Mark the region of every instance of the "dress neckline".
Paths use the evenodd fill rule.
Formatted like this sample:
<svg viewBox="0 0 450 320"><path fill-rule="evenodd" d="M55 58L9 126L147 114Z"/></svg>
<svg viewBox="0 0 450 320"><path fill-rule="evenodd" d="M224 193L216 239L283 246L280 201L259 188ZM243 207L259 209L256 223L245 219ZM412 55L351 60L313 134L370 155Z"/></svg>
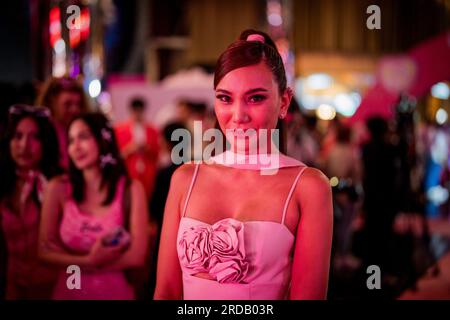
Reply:
<svg viewBox="0 0 450 320"><path fill-rule="evenodd" d="M69 195L67 199L66 198L66 203L72 205L77 213L81 216L85 218L96 220L103 220L106 216L110 216L110 212L115 212L116 210L121 209L120 206L122 199L123 190L125 182L125 178L121 177L118 182L114 198L108 206L109 208L104 212L100 214L93 214L88 210L83 210L80 206L70 194L71 192L71 187L68 191ZM69 186L70 188L70 183Z"/></svg>
<svg viewBox="0 0 450 320"><path fill-rule="evenodd" d="M203 224L210 226L213 226L224 221L228 220L232 220L243 224L258 223L266 223L278 225L285 229L288 232L291 237L295 239L295 236L291 231L286 225L279 222L272 221L266 220L254 220L242 221L237 219L231 218L224 218L217 221L213 223L212 224L198 219L184 216L180 219L186 219Z"/></svg>
<svg viewBox="0 0 450 320"><path fill-rule="evenodd" d="M108 210L100 214L95 215L90 212L80 208L80 206L73 200L75 199L70 199L69 198L68 203L72 205L77 213L79 215L85 218L96 220L102 220L107 216L109 216L111 212L114 212L117 206L116 200L115 202L114 200L111 204L107 205L109 206Z"/></svg>

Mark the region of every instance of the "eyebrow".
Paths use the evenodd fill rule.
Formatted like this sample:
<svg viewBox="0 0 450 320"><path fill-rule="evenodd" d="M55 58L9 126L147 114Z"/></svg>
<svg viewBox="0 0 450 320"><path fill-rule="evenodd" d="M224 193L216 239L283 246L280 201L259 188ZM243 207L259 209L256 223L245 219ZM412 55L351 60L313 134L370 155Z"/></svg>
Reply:
<svg viewBox="0 0 450 320"><path fill-rule="evenodd" d="M261 87L257 88L251 89L245 92L246 95L251 94L257 92L267 92L270 90ZM231 94L231 92L224 89L217 89L216 92L219 92L227 94Z"/></svg>

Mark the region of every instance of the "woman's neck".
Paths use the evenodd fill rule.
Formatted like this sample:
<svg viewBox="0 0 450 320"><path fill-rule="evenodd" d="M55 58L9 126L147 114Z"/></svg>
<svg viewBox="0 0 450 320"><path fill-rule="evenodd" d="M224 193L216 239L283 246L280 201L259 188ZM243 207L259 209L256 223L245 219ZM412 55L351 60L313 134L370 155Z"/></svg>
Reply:
<svg viewBox="0 0 450 320"><path fill-rule="evenodd" d="M67 135L66 128L67 130L68 124L61 120L54 119L53 124L58 134L63 134L65 136Z"/></svg>
<svg viewBox="0 0 450 320"><path fill-rule="evenodd" d="M102 178L102 175L100 170L97 165L92 167L84 170L83 171L83 176L85 183L86 189L91 190L99 191L100 189L101 182Z"/></svg>
<svg viewBox="0 0 450 320"><path fill-rule="evenodd" d="M35 172L38 171L38 168L32 167L25 167L27 168L21 167L17 167L15 170L17 178L17 180L26 180L26 179L31 172Z"/></svg>

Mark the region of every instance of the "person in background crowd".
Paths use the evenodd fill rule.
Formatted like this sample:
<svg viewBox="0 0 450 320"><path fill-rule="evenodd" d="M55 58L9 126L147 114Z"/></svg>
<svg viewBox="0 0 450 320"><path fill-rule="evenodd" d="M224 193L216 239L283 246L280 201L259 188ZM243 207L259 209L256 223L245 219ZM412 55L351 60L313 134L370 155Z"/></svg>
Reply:
<svg viewBox="0 0 450 320"><path fill-rule="evenodd" d="M398 169L396 173L396 187L397 214L393 225L394 239L392 248L394 255L393 263L394 267L392 271L396 291L399 293L407 288L415 287L418 278L431 270L431 274L435 275L439 272L438 268L429 268L436 264L436 258L432 252L431 240L427 221L425 217L425 203L424 186L414 181L421 170L417 170L417 166L422 166L417 151L414 114L415 110L415 100L411 100L407 95L401 95L396 107L396 116L393 125L394 133L392 139L397 152L396 160ZM444 144L444 149L447 150L449 144Z"/></svg>
<svg viewBox="0 0 450 320"><path fill-rule="evenodd" d="M171 139L173 132L179 129L182 130L187 130L183 124L179 122L170 122L162 129L161 142L161 156L167 159L165 163L162 164L158 171L156 181L156 186L154 194L150 202L150 210L152 217L160 227L162 223L165 204L169 188L171 177L173 173L181 164L179 163L174 163L171 156L173 149L178 142ZM181 157L184 155L175 155Z"/></svg>
<svg viewBox="0 0 450 320"><path fill-rule="evenodd" d="M339 122L336 126L334 143L327 148L329 148L325 158L318 161L319 166L328 177L333 188L334 210L334 244L333 257L336 268L345 267L349 267L354 269L358 266L357 261L351 253L353 232L352 227L357 214L360 208L361 185L361 161L358 148L352 144L351 137L352 132L351 128Z"/></svg>
<svg viewBox="0 0 450 320"><path fill-rule="evenodd" d="M68 133L69 140L68 151L70 162L68 175L56 177L50 181L44 198L39 243L40 257L45 261L62 267L53 295L53 300L90 299L125 300L134 299L136 295L125 274L125 270L144 266L147 247L148 210L144 188L139 181L129 179L118 149L114 132L105 116L99 113L88 113L76 117L69 126ZM81 288L71 291L67 284L68 275L66 270L69 265L78 265L81 273Z"/></svg>
<svg viewBox="0 0 450 320"><path fill-rule="evenodd" d="M207 120L207 107L205 103L189 101L190 100L180 100L177 105L177 121L181 122L191 133L191 154L186 157L197 160L202 160L203 150L205 146L205 142L201 139L195 139L194 136L195 132L194 127L196 121L201 122L202 126L201 134L203 134L206 130L210 128L210 124Z"/></svg>
<svg viewBox="0 0 450 320"><path fill-rule="evenodd" d="M59 156L57 138L55 130L51 122L50 111L46 108L27 105L13 105L9 110L8 125L0 146L0 218L0 233L7 248L0 250L2 256L7 257L6 286L6 299L49 299L55 283L57 272L40 261L37 257L39 224L41 220L40 210L42 205L42 198L48 180L62 171L58 164Z"/></svg>
<svg viewBox="0 0 450 320"><path fill-rule="evenodd" d="M159 169L157 174L154 193L150 203L150 207L151 219L156 223L157 227L156 241L154 243L155 250L152 253L152 260L150 282L150 290L152 294L156 283L156 265L158 253L160 235L163 219L164 210L168 193L170 188L170 181L175 170L182 164L174 162L171 156L173 148L179 142L171 140L172 135L177 129L188 131L181 122L170 122L162 129L161 144L161 152L160 156L164 157L165 161ZM183 155L174 155L176 156L183 157Z"/></svg>
<svg viewBox="0 0 450 320"><path fill-rule="evenodd" d="M193 129L193 121L201 121L204 119L207 109L205 103L199 103L185 99L180 99L177 104L177 120L181 122L186 126L190 128L187 129Z"/></svg>
<svg viewBox="0 0 450 320"><path fill-rule="evenodd" d="M115 128L119 148L122 155L125 160L127 170L131 178L138 180L143 184L147 198L151 198L153 192L159 151L158 136L158 131L145 122L146 102L140 98L133 98L129 106L130 116L129 120L123 123L119 123Z"/></svg>
<svg viewBox="0 0 450 320"><path fill-rule="evenodd" d="M82 86L77 80L67 77L52 77L47 80L43 87L41 92L36 101L36 105L48 107L50 109L58 137L60 154L60 163L64 169L67 169L69 163L67 151L67 129L69 124L73 119L76 116L89 110L88 103Z"/></svg>
<svg viewBox="0 0 450 320"><path fill-rule="evenodd" d="M362 148L362 156L363 172L362 179L364 194L363 210L364 214L364 248L362 250L363 269L371 265L378 265L383 272L384 279L387 279L387 275L391 273L393 269L392 260L393 262L392 241L394 236L393 227L395 217L398 212L397 186L396 182L397 172L398 171L397 150L388 139L389 130L387 121L381 118L371 118L366 122L370 133L370 139ZM372 292L381 296L386 296L391 293L387 290L380 292ZM382 286L388 284L383 280Z"/></svg>
<svg viewBox="0 0 450 320"><path fill-rule="evenodd" d="M5 137L9 116L9 107L14 104L27 104L32 105L35 100L36 91L34 87L31 83L25 83L18 87L10 83L0 81L0 137ZM5 297L6 284L7 256L6 241L3 234L0 231L0 299Z"/></svg>
<svg viewBox="0 0 450 320"><path fill-rule="evenodd" d="M316 117L307 116L301 113L297 102L293 98L292 111L288 113L289 119L287 119L287 154L292 157L310 166L315 166L318 158L320 145L319 144L320 138L316 128Z"/></svg>

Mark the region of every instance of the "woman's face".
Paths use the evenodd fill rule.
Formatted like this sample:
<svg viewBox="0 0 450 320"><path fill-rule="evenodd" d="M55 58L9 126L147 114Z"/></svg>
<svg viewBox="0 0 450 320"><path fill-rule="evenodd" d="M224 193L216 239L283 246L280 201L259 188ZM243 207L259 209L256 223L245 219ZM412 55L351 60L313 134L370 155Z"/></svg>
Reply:
<svg viewBox="0 0 450 320"><path fill-rule="evenodd" d="M83 120L75 120L71 125L69 129L68 150L69 156L73 162L77 169L82 170L98 165L99 155L99 151L97 143L90 129L87 125Z"/></svg>
<svg viewBox="0 0 450 320"><path fill-rule="evenodd" d="M56 120L65 126L69 124L75 116L79 115L81 111L81 98L79 93L67 91L62 91L59 95L55 97L53 109L54 115L53 115Z"/></svg>
<svg viewBox="0 0 450 320"><path fill-rule="evenodd" d="M287 91L280 95L277 82L274 78L272 73L264 62L258 63L260 64L239 68L234 70L225 75L218 84L215 91L215 101L214 105L215 111L221 130L227 133L232 129L233 134L227 137L234 151L242 151L244 147L246 152L250 147L250 140L248 135L243 136L239 129L253 129L260 134L260 129L266 129L270 134L270 129L276 128L277 122L280 115L285 115L290 102L290 96Z"/></svg>
<svg viewBox="0 0 450 320"><path fill-rule="evenodd" d="M18 168L27 170L30 169L36 169L39 167L42 156L42 143L40 137L38 125L34 119L28 117L19 121L13 136L10 142L10 152L13 160Z"/></svg>

